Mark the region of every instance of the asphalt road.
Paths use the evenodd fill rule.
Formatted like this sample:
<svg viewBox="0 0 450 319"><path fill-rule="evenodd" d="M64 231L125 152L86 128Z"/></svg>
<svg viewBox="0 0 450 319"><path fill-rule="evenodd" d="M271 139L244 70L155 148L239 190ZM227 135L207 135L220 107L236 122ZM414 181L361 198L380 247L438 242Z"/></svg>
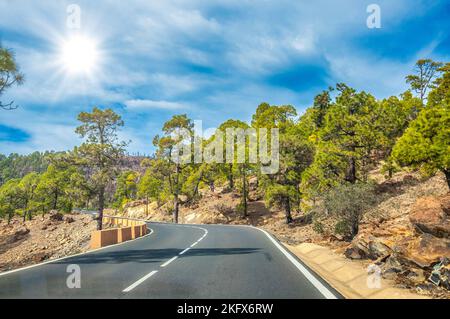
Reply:
<svg viewBox="0 0 450 319"><path fill-rule="evenodd" d="M246 299L323 298L340 298L341 296L308 269L267 233L252 227L211 225L204 226L151 223L147 225L153 233L142 238L96 251L59 260L13 272L0 274L0 298L172 298L181 299L204 298ZM66 282L76 283L72 265L78 265L80 272L80 288L69 288Z"/></svg>

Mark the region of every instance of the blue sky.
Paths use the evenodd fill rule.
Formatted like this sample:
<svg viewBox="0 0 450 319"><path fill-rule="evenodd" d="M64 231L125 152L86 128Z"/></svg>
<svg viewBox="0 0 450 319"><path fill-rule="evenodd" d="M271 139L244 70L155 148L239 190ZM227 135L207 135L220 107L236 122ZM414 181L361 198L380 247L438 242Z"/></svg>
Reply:
<svg viewBox="0 0 450 319"><path fill-rule="evenodd" d="M138 0L134 1L60 1L0 0L0 39L4 47L13 49L26 79L24 86L9 90L1 99L5 101L14 100L21 107L14 111L0 111L0 153L27 153L37 150L67 150L81 142L73 130L77 125L76 116L81 111L88 111L94 106L114 108L123 117L125 124L120 137L131 141L129 152L152 153L152 137L173 114L187 113L192 119L202 120L204 128L213 127L230 118L249 120L257 105L264 101L273 104L292 104L301 112L311 104L316 94L337 82L344 82L360 90L366 90L381 98L399 94L407 89L404 78L412 69L416 59L427 57L442 61L449 61L450 43L450 5L448 1L412 0L274 1L263 0L173 1ZM61 42L75 33L66 27L67 5L77 3L81 9L81 29L76 31L95 40L100 54L94 72L89 76L67 76L57 63ZM377 3L381 9L381 29L370 29L366 27L367 5Z"/></svg>

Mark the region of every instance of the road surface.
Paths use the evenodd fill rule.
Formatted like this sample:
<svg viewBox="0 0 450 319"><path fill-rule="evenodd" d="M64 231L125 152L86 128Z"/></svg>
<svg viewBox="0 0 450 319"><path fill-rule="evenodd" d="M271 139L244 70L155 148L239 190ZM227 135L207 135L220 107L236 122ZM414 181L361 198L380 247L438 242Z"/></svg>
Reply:
<svg viewBox="0 0 450 319"><path fill-rule="evenodd" d="M136 240L98 250L93 252L53 261L21 270L0 274L0 298L169 298L182 299L203 298L248 299L321 298L342 298L339 294L309 270L267 233L255 228L242 226L202 225L180 225L156 223L149 223L150 234Z"/></svg>

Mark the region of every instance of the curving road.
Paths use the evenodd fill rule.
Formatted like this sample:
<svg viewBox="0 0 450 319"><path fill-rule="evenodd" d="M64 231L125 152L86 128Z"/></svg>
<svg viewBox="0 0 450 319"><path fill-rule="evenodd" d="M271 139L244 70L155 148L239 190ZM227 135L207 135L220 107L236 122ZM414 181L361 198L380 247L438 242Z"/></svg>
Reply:
<svg viewBox="0 0 450 319"><path fill-rule="evenodd" d="M152 233L143 238L84 254L58 260L16 271L0 274L0 298L154 298L197 299L222 298L227 299L342 298L339 294L304 266L297 258L293 256L275 239L267 233L255 228L242 226L202 225L180 225L156 223L147 224ZM66 281L71 274L67 271L69 265L78 265L80 270L80 288L68 288Z"/></svg>

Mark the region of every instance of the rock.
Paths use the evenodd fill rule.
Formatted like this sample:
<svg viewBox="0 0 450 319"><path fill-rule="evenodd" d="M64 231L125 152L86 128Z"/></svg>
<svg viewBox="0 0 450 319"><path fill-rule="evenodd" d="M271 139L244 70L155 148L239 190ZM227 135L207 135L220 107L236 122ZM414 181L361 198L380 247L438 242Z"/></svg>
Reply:
<svg viewBox="0 0 450 319"><path fill-rule="evenodd" d="M70 217L66 217L65 220L66 223L71 223L75 222L74 218Z"/></svg>
<svg viewBox="0 0 450 319"><path fill-rule="evenodd" d="M450 290L450 260L447 258L442 258L440 263L434 266L433 270L429 278L429 281L437 286L440 286L447 290Z"/></svg>
<svg viewBox="0 0 450 319"><path fill-rule="evenodd" d="M440 197L425 197L418 199L413 206L409 215L409 219L414 226L422 232L429 233L437 237L446 238L450 238L450 193Z"/></svg>
<svg viewBox="0 0 450 319"><path fill-rule="evenodd" d="M405 176L404 176L402 180L404 184L411 185L413 185L419 181L417 178L411 175L407 175Z"/></svg>
<svg viewBox="0 0 450 319"><path fill-rule="evenodd" d="M43 252L39 253L38 253L32 256L32 260L35 262L41 262L49 258L49 255L47 253Z"/></svg>
<svg viewBox="0 0 450 319"><path fill-rule="evenodd" d="M420 294L430 294L433 289L434 288L432 284L428 283L422 283L424 284L419 284L416 288L416 292Z"/></svg>
<svg viewBox="0 0 450 319"><path fill-rule="evenodd" d="M14 243L26 237L30 232L30 230L26 228L22 228L14 232L13 236L10 239L9 237L8 243Z"/></svg>
<svg viewBox="0 0 450 319"><path fill-rule="evenodd" d="M392 249L382 242L382 240L378 238L373 236L368 236L363 235L353 238L352 245L355 250L354 252L349 251L348 254L351 255L358 255L364 258L369 258L375 260L380 258L384 258L392 254Z"/></svg>
<svg viewBox="0 0 450 319"><path fill-rule="evenodd" d="M373 240L369 242L369 245L370 257L375 258L382 258L391 255L392 251L390 248L379 240L374 237L374 239Z"/></svg>
<svg viewBox="0 0 450 319"><path fill-rule="evenodd" d="M56 211L51 211L50 213L50 217L49 217L51 221L63 221L64 217L63 214L60 213Z"/></svg>
<svg viewBox="0 0 450 319"><path fill-rule="evenodd" d="M345 250L344 254L346 258L355 260L366 259L367 257L366 253L362 250L356 247L350 247Z"/></svg>
<svg viewBox="0 0 450 319"><path fill-rule="evenodd" d="M440 261L442 257L450 258L450 240L435 237L429 234L423 234L416 238L408 238L402 241L397 245L394 248L396 256L405 263L412 263L422 268L428 268Z"/></svg>
<svg viewBox="0 0 450 319"><path fill-rule="evenodd" d="M405 269L401 262L396 258L393 256L389 256L382 265L381 267L382 271L382 276L387 279L396 279L399 274L405 272Z"/></svg>
<svg viewBox="0 0 450 319"><path fill-rule="evenodd" d="M406 278L411 282L414 284L420 284L425 282L426 280L425 274L424 270L415 268L410 268L412 269L409 269L406 275Z"/></svg>

